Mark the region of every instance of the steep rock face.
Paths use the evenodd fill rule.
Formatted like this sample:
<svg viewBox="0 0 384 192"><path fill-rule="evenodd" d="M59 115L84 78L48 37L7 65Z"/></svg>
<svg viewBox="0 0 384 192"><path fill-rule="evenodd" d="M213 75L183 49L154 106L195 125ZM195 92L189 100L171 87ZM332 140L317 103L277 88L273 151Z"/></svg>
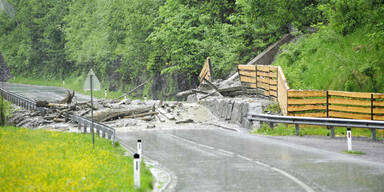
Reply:
<svg viewBox="0 0 384 192"><path fill-rule="evenodd" d="M0 54L0 81L6 81L11 78L10 70L6 63L5 64L4 57L3 59L1 52Z"/></svg>

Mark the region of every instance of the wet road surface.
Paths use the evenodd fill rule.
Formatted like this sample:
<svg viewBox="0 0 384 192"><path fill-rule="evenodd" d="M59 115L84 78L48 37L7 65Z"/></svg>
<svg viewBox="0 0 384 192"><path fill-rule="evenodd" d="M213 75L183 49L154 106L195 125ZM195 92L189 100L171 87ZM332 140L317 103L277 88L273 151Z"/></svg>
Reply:
<svg viewBox="0 0 384 192"><path fill-rule="evenodd" d="M195 124L194 128L154 131L118 132L118 137L123 144L135 148L137 139L141 138L143 142L144 155L159 162L173 172L177 179L176 191L384 191L384 164L357 159L346 155L283 142L263 137L201 126L197 129Z"/></svg>
<svg viewBox="0 0 384 192"><path fill-rule="evenodd" d="M201 124L187 124L185 125L176 125L168 130L159 130L131 131L117 130L117 136L122 144L132 149L136 149L136 141L139 137L143 142L144 156L158 162L172 173L174 184L166 191L253 191L384 191L384 161L375 162L358 159L349 155L321 150L275 139L224 130ZM21 85L17 84L6 84L6 89L36 100L61 100L66 94L64 89L52 87ZM79 100L87 100L87 96L80 96Z"/></svg>

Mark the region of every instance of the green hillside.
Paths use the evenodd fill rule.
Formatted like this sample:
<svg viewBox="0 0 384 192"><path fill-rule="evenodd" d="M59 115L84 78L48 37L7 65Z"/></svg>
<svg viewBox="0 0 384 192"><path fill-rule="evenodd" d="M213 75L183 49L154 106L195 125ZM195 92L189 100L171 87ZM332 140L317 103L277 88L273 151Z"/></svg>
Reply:
<svg viewBox="0 0 384 192"><path fill-rule="evenodd" d="M204 0L67 0L1 0L3 10L0 9L0 50L13 75L22 78L44 80L66 80L82 79L91 67L105 86L111 90L128 90L148 80L152 80L140 90L137 96L163 97L198 85L197 77L207 56L211 57L215 78L224 78L234 70L236 65L246 63L288 31L288 25L296 27L301 33L306 34L309 26L317 25L322 28L319 34L311 35L304 35L309 43L300 43L291 47L279 61L286 68L290 79L297 79L291 74L301 74L307 77L292 84L308 88L311 76L296 70L307 70L311 64L310 54L322 54L333 58L333 66L343 71L345 78L356 77L350 81L344 80L325 86L354 90L361 83L373 90L379 83L380 69L380 60L375 60L381 52L383 24L381 24L383 0ZM344 67L336 67L348 61L336 62L337 55L333 56L319 50L331 43L336 46L345 46L347 51L360 46L357 51L351 51L347 54L359 54L359 59L347 58L358 63L359 67L353 67L351 63ZM302 65L307 62L308 67L298 67L294 70L287 66ZM344 38L356 38L353 42L349 40L343 44ZM361 38L357 35L366 33L366 37ZM342 54L344 59L344 53L334 51L330 53ZM329 69L333 74L338 71ZM377 53L374 57L368 56Z"/></svg>
<svg viewBox="0 0 384 192"><path fill-rule="evenodd" d="M327 24L318 24L319 32L310 35L306 34L295 43L287 45L284 50L279 56L275 64L282 66L291 88L300 89L312 89L339 90L363 92L384 92L384 8L383 1L336 1L330 6L324 6L320 7L327 15Z"/></svg>

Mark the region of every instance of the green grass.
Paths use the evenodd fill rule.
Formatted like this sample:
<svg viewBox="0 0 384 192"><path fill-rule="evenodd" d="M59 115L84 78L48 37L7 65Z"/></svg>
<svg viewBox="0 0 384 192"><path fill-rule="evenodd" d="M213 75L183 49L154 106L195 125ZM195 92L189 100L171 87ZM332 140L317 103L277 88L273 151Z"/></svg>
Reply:
<svg viewBox="0 0 384 192"><path fill-rule="evenodd" d="M89 134L66 133L53 131L38 130L10 127L0 127L0 191L151 191L153 187L153 179L148 169L144 167L141 174L141 190L135 190L133 184L133 161L131 157L123 156L124 150L120 147L112 147L111 141L99 138L95 138L95 147L92 147L92 140Z"/></svg>
<svg viewBox="0 0 384 192"><path fill-rule="evenodd" d="M364 155L365 153L360 151L356 151L350 150L352 151L343 151L343 153L355 155Z"/></svg>
<svg viewBox="0 0 384 192"><path fill-rule="evenodd" d="M256 130L252 130L251 133L256 134L276 136L289 136L296 135L296 129L294 125L288 126L284 124L279 124L275 126L273 130L271 130L268 124L263 123L260 128ZM330 136L330 130L325 127L319 126L300 125L299 134L301 136L307 135L326 136ZM355 137L371 137L371 130L369 129L357 128L352 128L352 135ZM338 137L346 137L346 133L347 129L344 127L335 127L335 136ZM382 130L376 130L376 136L377 140L383 140L384 138L384 131Z"/></svg>
<svg viewBox="0 0 384 192"><path fill-rule="evenodd" d="M370 34L377 32L368 26L356 29L354 32L344 36L333 31L330 27L324 26L317 33L305 35L295 43L284 46L284 50L277 58L274 64L282 67L291 89L295 89L340 90L345 91L368 92L384 92L384 59L384 46L377 43L383 40L376 38L371 38Z"/></svg>
<svg viewBox="0 0 384 192"><path fill-rule="evenodd" d="M52 86L59 87L65 87L63 88L74 90L77 92L88 95L90 95L90 91L85 91L83 90L83 86L85 79L85 77L72 77L65 80L64 81L65 82L64 86L63 85L63 81L58 80L33 79L22 77L17 77L10 79L8 82L26 84L37 85ZM119 97L123 95L123 92L119 91L108 91L107 98L110 99L114 99ZM97 98L105 98L104 89L106 89L102 87L100 91L93 91L93 95Z"/></svg>

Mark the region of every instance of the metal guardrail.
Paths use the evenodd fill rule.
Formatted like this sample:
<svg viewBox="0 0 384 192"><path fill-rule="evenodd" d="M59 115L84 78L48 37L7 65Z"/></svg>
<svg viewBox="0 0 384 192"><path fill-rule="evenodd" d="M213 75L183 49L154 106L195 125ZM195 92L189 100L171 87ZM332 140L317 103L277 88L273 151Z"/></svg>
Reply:
<svg viewBox="0 0 384 192"><path fill-rule="evenodd" d="M116 130L115 129L105 125L95 122L93 122L94 126L94 129L96 129L96 135L103 138L107 138L112 140L112 145L114 145L115 140ZM73 115L71 116L71 121L78 124L78 130L83 133L88 133L86 132L92 133L91 125L92 121L84 117Z"/></svg>
<svg viewBox="0 0 384 192"><path fill-rule="evenodd" d="M37 111L39 111L45 114L48 112L48 109L42 107L38 107L36 106L36 102L30 99L24 97L20 95L6 90L2 88L0 88L0 95L5 99L15 104L28 110Z"/></svg>
<svg viewBox="0 0 384 192"><path fill-rule="evenodd" d="M48 113L49 109L41 107L36 107L36 102L30 99L24 97L20 95L6 90L2 88L0 88L0 95L5 99L15 104L28 110L37 111L41 111L44 115ZM101 136L101 137L110 139L112 140L112 144L114 144L115 140L115 133L116 133L115 129L99 123L94 122L94 127L96 130L97 135ZM74 123L78 123L79 125L79 131L84 132L82 133L87 133L87 127L89 128L89 132L92 133L91 126L91 120L89 120L83 117L75 115L71 115L71 121ZM80 129L83 128L83 130Z"/></svg>
<svg viewBox="0 0 384 192"><path fill-rule="evenodd" d="M331 130L331 137L333 138L335 137L334 132L334 126L340 127L355 128L366 128L371 129L372 133L372 140L376 140L376 129L384 129L384 121L366 120L345 119L333 118L317 118L309 117L287 116L270 115L262 114L249 114L248 119L252 121L269 122L272 130L273 128L273 123L277 123L294 124L296 125L296 135L299 135L299 124L314 125L329 126Z"/></svg>

